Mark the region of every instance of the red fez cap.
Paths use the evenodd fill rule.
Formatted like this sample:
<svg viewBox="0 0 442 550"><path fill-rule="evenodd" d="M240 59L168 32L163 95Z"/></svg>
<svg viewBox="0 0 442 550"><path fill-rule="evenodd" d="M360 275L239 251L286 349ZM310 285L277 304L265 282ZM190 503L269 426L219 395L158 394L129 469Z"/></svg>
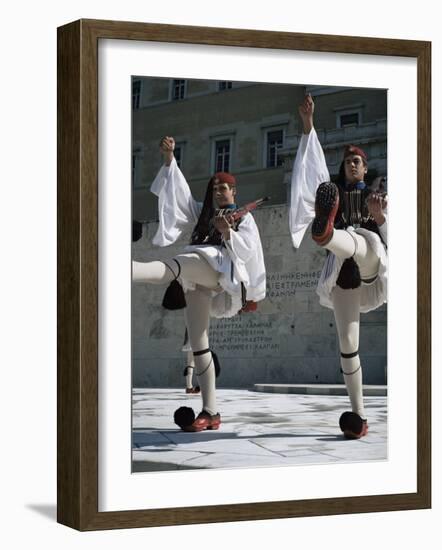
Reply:
<svg viewBox="0 0 442 550"><path fill-rule="evenodd" d="M344 152L344 159L349 156L352 155L357 155L364 159L366 163L367 161L367 157L364 151L356 146L350 144L345 147Z"/></svg>
<svg viewBox="0 0 442 550"><path fill-rule="evenodd" d="M218 172L213 176L217 179L222 183L227 183L230 185L236 185L236 181L235 177L231 174L227 172Z"/></svg>

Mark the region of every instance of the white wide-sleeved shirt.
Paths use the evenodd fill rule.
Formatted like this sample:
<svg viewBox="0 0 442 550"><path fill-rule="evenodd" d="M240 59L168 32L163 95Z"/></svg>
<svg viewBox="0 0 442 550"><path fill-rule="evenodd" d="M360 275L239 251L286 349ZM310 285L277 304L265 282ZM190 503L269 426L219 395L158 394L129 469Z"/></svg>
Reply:
<svg viewBox="0 0 442 550"><path fill-rule="evenodd" d="M298 249L309 225L315 217L315 197L318 186L323 182L330 181L330 178L322 148L314 128L309 133L302 135L295 160L291 180L291 196L289 214L289 227L294 247ZM385 247L377 234L364 228L354 228L350 226L346 231L354 231L366 238L380 260L378 275L373 283L361 283L361 295L360 312L366 312L371 311L387 301L387 257ZM333 308L331 294L334 287L344 260L329 252L318 283L317 292L322 306ZM388 226L386 210L384 212L386 220L379 228L383 240L386 244Z"/></svg>
<svg viewBox="0 0 442 550"><path fill-rule="evenodd" d="M291 191L289 215L289 226L293 244L295 248L299 248L307 228L315 216L315 200L317 188L321 183L330 181L329 173L327 168L323 151L314 128L307 134L303 134L300 141L293 168L291 179Z"/></svg>
<svg viewBox="0 0 442 550"><path fill-rule="evenodd" d="M224 291L213 295L211 315L215 317L225 317L235 315L242 307L241 290L241 282L246 290L246 299L257 302L265 298L266 290L266 275L261 241L256 222L249 212L242 218L237 231L230 230L230 238L224 241L225 246L205 245L189 245L184 248L184 252L196 252L205 258L214 270L220 273L219 282ZM202 209L202 203L195 201L185 178L174 159L169 167L163 164L150 189L158 198L159 227L152 241L154 245L165 246L173 244L177 239L196 225ZM191 282L181 279L185 291L194 288Z"/></svg>

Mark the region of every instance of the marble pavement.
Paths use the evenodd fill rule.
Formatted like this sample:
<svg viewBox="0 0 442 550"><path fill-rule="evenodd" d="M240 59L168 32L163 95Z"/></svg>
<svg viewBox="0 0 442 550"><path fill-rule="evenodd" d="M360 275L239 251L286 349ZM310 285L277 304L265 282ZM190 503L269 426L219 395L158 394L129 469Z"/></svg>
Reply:
<svg viewBox="0 0 442 550"><path fill-rule="evenodd" d="M387 432L387 395L366 395L365 402L369 425L369 434L364 439L351 441L343 438L338 426L340 413L349 409L348 397L331 392L322 391L320 395L292 393L270 393L237 389L217 389L217 400L222 422L219 430L196 433L184 433L173 423L173 412L180 406L191 406L197 414L201 409L201 397L197 395L186 395L183 389L154 389L139 388L133 390L133 472L179 470L209 468L230 468L352 462L382 461L388 459Z"/></svg>

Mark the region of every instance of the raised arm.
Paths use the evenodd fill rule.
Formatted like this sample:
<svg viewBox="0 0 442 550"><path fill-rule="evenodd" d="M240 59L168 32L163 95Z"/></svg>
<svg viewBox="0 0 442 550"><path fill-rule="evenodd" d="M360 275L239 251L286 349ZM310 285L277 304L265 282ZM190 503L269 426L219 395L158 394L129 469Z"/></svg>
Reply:
<svg viewBox="0 0 442 550"><path fill-rule="evenodd" d="M303 124L303 134L309 134L313 127L314 102L311 95L307 94L305 97L303 102L299 105L298 110L301 119Z"/></svg>
<svg viewBox="0 0 442 550"><path fill-rule="evenodd" d="M173 137L166 136L161 139L160 144L160 149L162 153L165 166L170 166L174 158L175 141Z"/></svg>
<svg viewBox="0 0 442 550"><path fill-rule="evenodd" d="M315 213L315 199L316 191L320 183L330 181L330 178L322 148L313 125L313 115L315 106L312 98L309 93L304 99L298 110L303 126L303 133L300 138L292 172L289 217L289 226L293 244L295 248L299 247L309 223L313 220Z"/></svg>
<svg viewBox="0 0 442 550"><path fill-rule="evenodd" d="M175 142L173 137L165 136L160 140L160 150L163 156L164 163L151 186L151 192L158 196L158 211L159 223L158 230L153 239L153 245L166 246L172 244L185 232L190 229L197 222L202 206L194 200L187 182L176 162L174 155Z"/></svg>

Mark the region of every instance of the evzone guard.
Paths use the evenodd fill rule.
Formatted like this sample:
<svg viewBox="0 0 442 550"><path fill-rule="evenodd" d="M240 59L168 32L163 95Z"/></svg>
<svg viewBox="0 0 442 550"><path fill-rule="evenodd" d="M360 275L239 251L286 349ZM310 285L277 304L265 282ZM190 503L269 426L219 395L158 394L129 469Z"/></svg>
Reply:
<svg viewBox="0 0 442 550"><path fill-rule="evenodd" d="M380 186L374 193L365 182L367 171L367 156L363 150L353 145L346 146L337 182L331 183L322 148L313 125L314 102L308 94L298 109L304 127L292 172L289 218L290 230L294 247L299 247L305 232L311 222L311 234L314 241L328 251L317 289L321 305L333 309L339 341L341 368L351 403L351 411L344 412L338 420L345 438L356 439L368 434L368 425L363 400L362 370L359 353L360 314L374 310L387 301L387 197Z"/></svg>
<svg viewBox="0 0 442 550"><path fill-rule="evenodd" d="M201 391L202 401L202 410L195 419L192 409L183 407L175 412L175 422L185 431L194 432L219 428L221 421L216 402L215 382L216 374L213 354L210 350L208 336L210 317L232 317L242 310L253 309L256 303L264 299L266 291L266 275L261 241L257 226L250 210L256 207L257 202L238 210L235 203L236 191L236 179L231 173L219 172L210 178L203 203L199 203L193 198L188 184L178 166L174 156L175 143L173 137L164 137L159 145L165 161L151 187L151 191L158 197L159 225L152 244L163 247L173 244L182 234L193 228L190 245L186 246L183 252L165 261L133 262L133 282L165 285L178 281L184 290L185 306L185 322L193 355L195 371Z"/></svg>

